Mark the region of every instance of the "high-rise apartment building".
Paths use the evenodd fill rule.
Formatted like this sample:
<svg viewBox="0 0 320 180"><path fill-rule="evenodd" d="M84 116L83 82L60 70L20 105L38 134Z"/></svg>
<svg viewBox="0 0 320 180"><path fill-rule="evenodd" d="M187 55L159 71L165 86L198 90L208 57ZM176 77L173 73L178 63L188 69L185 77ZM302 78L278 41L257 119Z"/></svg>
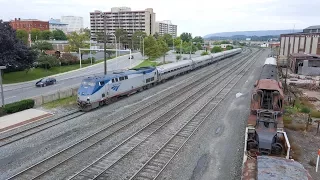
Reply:
<svg viewBox="0 0 320 180"><path fill-rule="evenodd" d="M67 23L67 32L80 32L81 28L82 30L84 26L83 25L83 17L75 16L62 16L61 18L61 22L65 23L66 25Z"/></svg>
<svg viewBox="0 0 320 180"><path fill-rule="evenodd" d="M166 21L162 21L156 22L156 32L160 33L158 34L162 36L165 34L170 34L174 37L177 37L177 25L173 25L170 20L164 20Z"/></svg>
<svg viewBox="0 0 320 180"><path fill-rule="evenodd" d="M111 9L111 12L106 12L98 11L90 12L90 16L91 36L92 40L96 40L99 32L104 32L104 15L105 17L106 25L106 29L108 33L115 33L116 29L123 29L128 32L128 38L131 39L132 35L135 31L141 31L146 32L147 35L153 35L155 32L155 14L152 8L150 8L143 10L135 11L131 11L131 8L127 7L115 7ZM110 43L114 41L113 36L108 37Z"/></svg>

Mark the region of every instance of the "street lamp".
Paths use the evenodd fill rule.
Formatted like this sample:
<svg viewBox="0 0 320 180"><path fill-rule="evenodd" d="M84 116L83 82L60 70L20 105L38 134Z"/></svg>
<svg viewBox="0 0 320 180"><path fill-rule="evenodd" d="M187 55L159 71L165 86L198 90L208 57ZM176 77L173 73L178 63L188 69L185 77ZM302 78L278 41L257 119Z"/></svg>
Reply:
<svg viewBox="0 0 320 180"><path fill-rule="evenodd" d="M109 35L113 35L115 39L115 44L116 54L116 58L117 56L117 44L116 46L117 40L116 35L113 33L108 33Z"/></svg>
<svg viewBox="0 0 320 180"><path fill-rule="evenodd" d="M4 94L2 80L2 70L6 69L6 66L0 66L0 79L1 93L2 102L2 106L3 108L5 104L4 99Z"/></svg>

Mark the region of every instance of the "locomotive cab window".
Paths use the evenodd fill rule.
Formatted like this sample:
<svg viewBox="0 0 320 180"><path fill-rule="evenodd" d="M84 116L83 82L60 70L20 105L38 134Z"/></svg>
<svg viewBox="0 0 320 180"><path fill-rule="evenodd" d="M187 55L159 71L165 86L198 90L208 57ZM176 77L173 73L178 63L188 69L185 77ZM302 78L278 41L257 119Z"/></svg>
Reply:
<svg viewBox="0 0 320 180"><path fill-rule="evenodd" d="M115 81L118 82L118 78L115 78Z"/></svg>
<svg viewBox="0 0 320 180"><path fill-rule="evenodd" d="M100 81L102 82L99 82L99 86L103 86L105 84L104 81Z"/></svg>
<svg viewBox="0 0 320 180"><path fill-rule="evenodd" d="M121 81L125 80L125 77L119 77L120 82Z"/></svg>
<svg viewBox="0 0 320 180"><path fill-rule="evenodd" d="M125 79L128 79L128 76L125 76Z"/></svg>

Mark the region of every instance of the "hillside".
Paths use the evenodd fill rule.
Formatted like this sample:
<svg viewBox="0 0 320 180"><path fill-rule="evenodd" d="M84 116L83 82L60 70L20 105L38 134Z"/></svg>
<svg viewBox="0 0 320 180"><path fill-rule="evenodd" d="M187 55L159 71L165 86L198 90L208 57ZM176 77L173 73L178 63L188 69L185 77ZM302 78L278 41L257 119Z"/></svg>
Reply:
<svg viewBox="0 0 320 180"><path fill-rule="evenodd" d="M249 37L254 36L278 36L281 34L292 33L293 31L293 30L261 30L257 31L243 31L227 32L215 33L206 35L202 38L208 39L212 37L224 37L241 36L245 36ZM295 32L300 32L303 30L294 30L294 33Z"/></svg>

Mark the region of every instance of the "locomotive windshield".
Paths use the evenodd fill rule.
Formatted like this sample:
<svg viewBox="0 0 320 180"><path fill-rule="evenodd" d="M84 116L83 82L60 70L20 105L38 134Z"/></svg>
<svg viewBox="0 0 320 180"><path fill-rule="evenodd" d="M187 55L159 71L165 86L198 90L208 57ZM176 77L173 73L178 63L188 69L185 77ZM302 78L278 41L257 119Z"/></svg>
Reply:
<svg viewBox="0 0 320 180"><path fill-rule="evenodd" d="M91 81L83 81L82 84L84 86L88 86L92 87L95 86L96 83Z"/></svg>

